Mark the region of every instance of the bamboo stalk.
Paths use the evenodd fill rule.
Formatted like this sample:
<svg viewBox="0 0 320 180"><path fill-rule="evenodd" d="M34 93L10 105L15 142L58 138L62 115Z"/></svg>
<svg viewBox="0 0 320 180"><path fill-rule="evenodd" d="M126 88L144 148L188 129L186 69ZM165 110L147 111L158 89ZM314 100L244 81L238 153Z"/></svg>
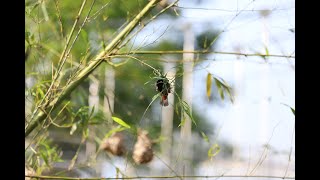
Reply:
<svg viewBox="0 0 320 180"><path fill-rule="evenodd" d="M192 114L192 110L193 78L193 72L194 54L185 52L191 51L190 52L194 51L195 38L191 23L184 24L183 33L184 35L183 50L185 53L183 53L183 60L189 61L183 63L183 67L182 90L182 101L187 103L190 107L190 111ZM181 108L181 119L182 125L180 129L180 135L181 149L184 150L180 152L182 157L179 163L179 172L185 175L189 175L194 173L194 169L191 163L193 160L194 154L192 146L192 121L183 108Z"/></svg>
<svg viewBox="0 0 320 180"><path fill-rule="evenodd" d="M206 176L146 176L128 177L124 177L104 178L100 177L92 178L81 178L71 177L51 176L37 176L25 175L25 177L35 178L40 179L40 178L49 179L55 179L74 180L98 180L117 179L164 179L183 178L227 178L260 178L279 179L295 179L295 177L288 177L278 176L258 175L253 175L249 176L245 175L226 175Z"/></svg>
<svg viewBox="0 0 320 180"><path fill-rule="evenodd" d="M159 1L160 0L151 0L141 11L120 33L116 36L102 52L97 55L95 59L89 62L88 66L87 66L83 69L81 71L75 78L71 83L66 86L59 96L58 96L44 109L47 110L54 110L77 86L82 83L85 78L93 71L99 66L104 59L105 55L111 55L113 50L118 46L121 42L138 24L141 20ZM30 124L26 129L25 132L25 137L27 137L34 129L34 128L46 118L46 113L42 112L44 111L39 111L33 119L31 119Z"/></svg>

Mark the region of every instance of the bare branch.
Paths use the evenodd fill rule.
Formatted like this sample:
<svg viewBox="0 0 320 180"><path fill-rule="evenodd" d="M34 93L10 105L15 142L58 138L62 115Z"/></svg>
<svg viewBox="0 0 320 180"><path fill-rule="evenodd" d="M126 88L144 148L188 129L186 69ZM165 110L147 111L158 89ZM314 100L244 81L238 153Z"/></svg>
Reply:
<svg viewBox="0 0 320 180"><path fill-rule="evenodd" d="M186 51L179 50L175 51L134 51L123 53L116 53L116 55L120 55L137 54L181 54L186 53L203 54L219 54L234 55L251 56L274 57L291 58L295 58L295 56L291 55L283 55L269 54L249 53L231 52L212 51L203 50L193 51Z"/></svg>

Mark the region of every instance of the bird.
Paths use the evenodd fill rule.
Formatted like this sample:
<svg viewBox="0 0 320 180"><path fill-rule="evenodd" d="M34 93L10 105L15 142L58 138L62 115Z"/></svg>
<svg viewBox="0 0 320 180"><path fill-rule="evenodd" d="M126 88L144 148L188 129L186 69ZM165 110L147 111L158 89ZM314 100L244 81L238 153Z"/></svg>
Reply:
<svg viewBox="0 0 320 180"><path fill-rule="evenodd" d="M156 83L156 90L161 93L160 105L161 104L163 106L167 106L169 105L168 100L168 94L171 93L171 89L169 81L164 77L165 78L158 79Z"/></svg>

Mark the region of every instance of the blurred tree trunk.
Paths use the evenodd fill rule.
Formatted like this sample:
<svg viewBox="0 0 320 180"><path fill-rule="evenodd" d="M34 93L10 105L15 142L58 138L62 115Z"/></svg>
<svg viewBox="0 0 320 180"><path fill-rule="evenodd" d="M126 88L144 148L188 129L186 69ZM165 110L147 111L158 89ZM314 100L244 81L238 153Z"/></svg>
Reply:
<svg viewBox="0 0 320 180"><path fill-rule="evenodd" d="M168 94L168 98L169 106L165 107L162 108L161 132L161 136L165 139L161 144L161 146L162 160L166 162L169 166L171 166L172 146L172 135L173 127L174 107L174 83L172 83L171 86L171 93ZM176 63L165 63L164 66L164 72L167 73L167 77L170 81L171 80L175 77L176 71L175 67L174 69ZM168 168L165 169L168 170Z"/></svg>
<svg viewBox="0 0 320 180"><path fill-rule="evenodd" d="M192 128L191 120L187 114L183 112L181 121L185 121L181 128L181 143L182 147L181 149L182 159L180 168L179 173L186 175L193 175L191 164L193 157L193 153L191 143L191 126ZM184 73L183 76L182 99L184 101L188 104L190 108L190 112L192 112L192 101L193 79L193 65L194 53L184 53L183 56L184 63L183 64ZM192 26L190 24L186 24L184 31L184 38L183 51L194 51L194 34L192 30Z"/></svg>
<svg viewBox="0 0 320 180"><path fill-rule="evenodd" d="M90 79L89 90L89 108L90 106L89 114L94 106L94 110L93 115L98 111L99 107L99 81L96 79ZM96 134L95 135L95 130L93 126L89 126L89 134L88 138L86 142L86 158L87 160L94 155L96 151L95 138L94 138Z"/></svg>
<svg viewBox="0 0 320 180"><path fill-rule="evenodd" d="M106 66L105 73L105 83L104 94L105 92L104 99L104 108L103 108L105 115L110 123L112 122L111 119L112 114L114 111L114 99L115 81L115 72L113 68L109 66Z"/></svg>
<svg viewBox="0 0 320 180"><path fill-rule="evenodd" d="M113 122L111 118L114 111L114 105L115 77L115 71L113 67L107 64L106 64L103 69L102 73L104 73L104 87L103 106L103 110L104 116L106 119L106 123L102 124L98 127L104 134L104 135L113 127L112 124ZM98 176L99 176L103 177L106 172L105 168L108 166L106 162L110 161L104 156L98 156L98 158L96 158L96 169Z"/></svg>

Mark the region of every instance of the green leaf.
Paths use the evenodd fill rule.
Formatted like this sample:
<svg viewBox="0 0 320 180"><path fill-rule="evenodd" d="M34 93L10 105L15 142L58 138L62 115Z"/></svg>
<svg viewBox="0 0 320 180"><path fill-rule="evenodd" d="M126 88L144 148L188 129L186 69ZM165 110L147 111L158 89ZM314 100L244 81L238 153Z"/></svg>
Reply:
<svg viewBox="0 0 320 180"><path fill-rule="evenodd" d="M175 106L175 111L177 115L181 114L179 112L179 104L178 102Z"/></svg>
<svg viewBox="0 0 320 180"><path fill-rule="evenodd" d="M83 132L83 137L86 138L88 137L89 133L89 128L87 127L83 129L82 134Z"/></svg>
<svg viewBox="0 0 320 180"><path fill-rule="evenodd" d="M291 31L289 32L295 33L295 28L292 28L288 30Z"/></svg>
<svg viewBox="0 0 320 180"><path fill-rule="evenodd" d="M88 117L88 119L92 119L91 118L95 110L95 106L93 106L90 113Z"/></svg>
<svg viewBox="0 0 320 180"><path fill-rule="evenodd" d="M117 117L114 117L113 115L112 119L119 124L127 128L131 128L130 125L129 125L126 123L121 119Z"/></svg>
<svg viewBox="0 0 320 180"><path fill-rule="evenodd" d="M206 93L209 101L211 95L211 91L212 81L212 76L209 72L207 76L206 87Z"/></svg>
<svg viewBox="0 0 320 180"><path fill-rule="evenodd" d="M231 102L234 103L234 98L229 88L228 87L227 92L228 94Z"/></svg>
<svg viewBox="0 0 320 180"><path fill-rule="evenodd" d="M207 37L205 37L203 48L206 49L207 47ZM210 73L210 75L211 75L211 74Z"/></svg>
<svg viewBox="0 0 320 180"><path fill-rule="evenodd" d="M38 92L40 94L40 98L43 98L45 94L44 93L40 87L41 86L38 86L37 90L37 94Z"/></svg>
<svg viewBox="0 0 320 180"><path fill-rule="evenodd" d="M290 108L291 110L294 115L295 115L295 108L294 110L291 106Z"/></svg>
<svg viewBox="0 0 320 180"><path fill-rule="evenodd" d="M154 144L155 143L159 143L163 142L167 140L167 138L163 136L159 136L157 139L153 139Z"/></svg>
<svg viewBox="0 0 320 180"><path fill-rule="evenodd" d="M106 21L109 17L104 15L103 16L103 21Z"/></svg>
<svg viewBox="0 0 320 180"><path fill-rule="evenodd" d="M224 93L222 87L222 83L216 78L214 78L215 80L216 85L218 89L218 91L222 100L224 100Z"/></svg>
<svg viewBox="0 0 320 180"><path fill-rule="evenodd" d="M234 98L231 92L231 88L224 80L220 78L214 77L215 82L218 89L218 91L220 95L221 98L224 99L224 90L226 90L226 92L227 92L232 103L234 102Z"/></svg>
<svg viewBox="0 0 320 180"><path fill-rule="evenodd" d="M201 132L201 134L205 141L209 143L209 139L207 135L203 132Z"/></svg>
<svg viewBox="0 0 320 180"><path fill-rule="evenodd" d="M269 55L269 51L267 47L265 47L266 55Z"/></svg>
<svg viewBox="0 0 320 180"><path fill-rule="evenodd" d="M47 156L48 155L43 152L41 152L40 155L43 160L44 160L45 164L49 167L49 161Z"/></svg>
<svg viewBox="0 0 320 180"><path fill-rule="evenodd" d="M288 105L283 103L280 103L290 108L293 114L295 115L295 109Z"/></svg>
<svg viewBox="0 0 320 180"><path fill-rule="evenodd" d="M188 104L184 101L181 101L181 105L182 109L189 117L195 125L197 125L195 120L194 119L192 114L191 109Z"/></svg>
<svg viewBox="0 0 320 180"><path fill-rule="evenodd" d="M215 145L214 143L208 151L208 157L212 157L211 158L217 155L220 151L220 146L219 145L215 143Z"/></svg>
<svg viewBox="0 0 320 180"><path fill-rule="evenodd" d="M183 119L178 126L179 127L184 125L186 121L186 119Z"/></svg>
<svg viewBox="0 0 320 180"><path fill-rule="evenodd" d="M25 31L25 40L26 40L28 44L30 44L29 39L31 33L29 31Z"/></svg>

